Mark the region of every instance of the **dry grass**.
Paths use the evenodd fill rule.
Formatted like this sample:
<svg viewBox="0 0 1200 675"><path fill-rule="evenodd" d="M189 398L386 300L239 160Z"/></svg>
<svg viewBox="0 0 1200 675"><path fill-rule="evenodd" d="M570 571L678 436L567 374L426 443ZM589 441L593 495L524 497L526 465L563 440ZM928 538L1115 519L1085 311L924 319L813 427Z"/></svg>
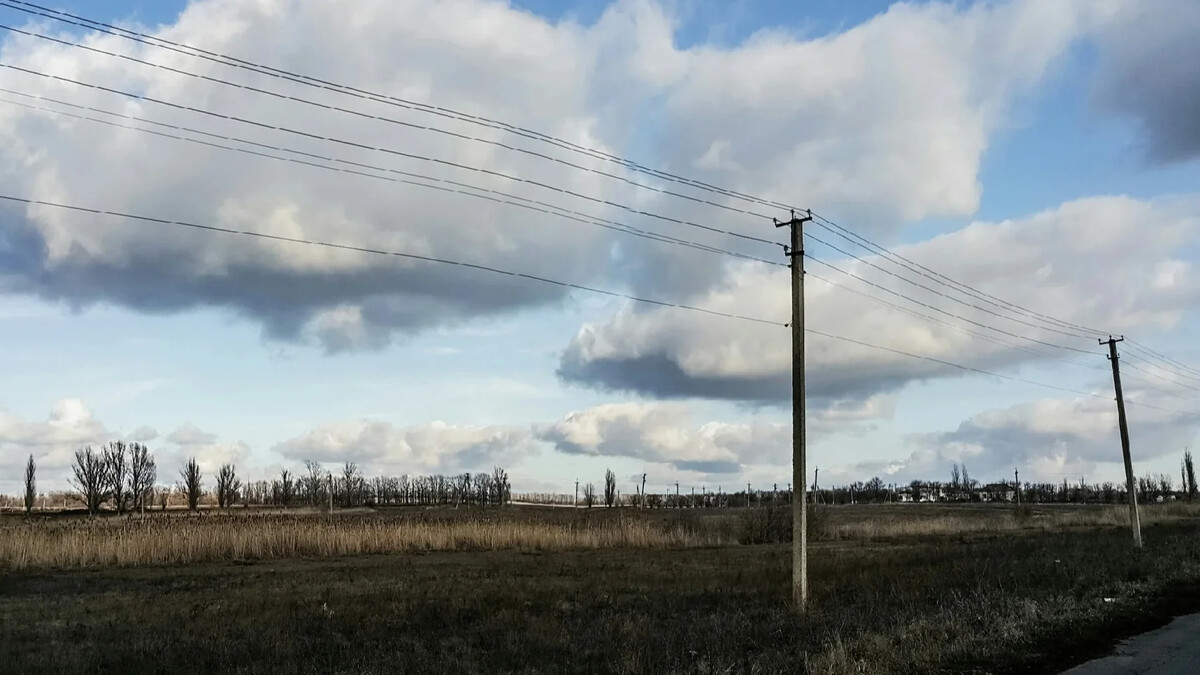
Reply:
<svg viewBox="0 0 1200 675"><path fill-rule="evenodd" d="M836 540L892 539L913 537L1055 531L1084 528L1129 526L1128 507L1123 505L1035 505L1022 507L957 505L937 506L890 505L886 506L830 507L815 536L822 539ZM1200 505L1184 503L1146 505L1139 510L1142 526L1173 522L1200 516Z"/></svg>
<svg viewBox="0 0 1200 675"><path fill-rule="evenodd" d="M31 569L178 564L222 560L253 560L427 551L560 551L624 548L662 549L713 546L727 543L721 534L639 520L615 519L593 523L575 523L504 520L431 520L304 516L208 516L78 520L65 524L32 523L0 530L0 567L17 570Z"/></svg>

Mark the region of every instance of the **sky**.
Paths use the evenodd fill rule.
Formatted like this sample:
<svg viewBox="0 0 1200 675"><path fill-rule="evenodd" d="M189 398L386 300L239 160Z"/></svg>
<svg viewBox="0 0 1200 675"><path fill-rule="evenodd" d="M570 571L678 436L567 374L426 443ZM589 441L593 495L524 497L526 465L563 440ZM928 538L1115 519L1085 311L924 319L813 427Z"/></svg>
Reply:
<svg viewBox="0 0 1200 675"><path fill-rule="evenodd" d="M1119 481L1123 473L1110 366L1096 338L1124 334L1120 347L1135 472L1174 475L1198 428L1200 190L1200 7L1188 0L940 3L834 2L367 0L349 5L331 0L70 1L46 7L375 95L364 98L0 7L0 194L0 216L0 492L17 493L25 460L34 455L42 490L64 489L75 449L116 440L145 442L157 455L162 484L191 456L210 474L227 461L255 480L317 460L331 467L353 460L368 474L460 473L506 467L516 492L569 492L612 468L627 491L645 475L650 490L781 488L791 480L789 274L772 218L787 218L786 204L819 214L807 228L806 323L815 333L807 339L809 478L827 485L880 477L887 483L946 478L959 462L978 480ZM566 286L421 260L198 229L164 221L451 260L563 282ZM82 212L50 203L142 216L159 221ZM655 170L724 189L708 191Z"/></svg>

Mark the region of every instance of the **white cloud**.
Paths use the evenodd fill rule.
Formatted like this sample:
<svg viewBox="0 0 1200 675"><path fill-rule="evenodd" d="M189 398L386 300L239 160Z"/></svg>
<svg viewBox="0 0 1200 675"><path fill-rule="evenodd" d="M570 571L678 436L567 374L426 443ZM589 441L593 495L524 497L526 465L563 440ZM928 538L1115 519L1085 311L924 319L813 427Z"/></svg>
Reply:
<svg viewBox="0 0 1200 675"><path fill-rule="evenodd" d="M1119 332L1136 327L1140 334L1174 327L1200 296L1200 285L1173 265L1181 250L1195 249L1200 231L1196 198L1143 201L1120 197L1082 199L1024 218L996 223L979 223L925 242L896 248L900 254L1007 301L1076 324ZM786 329L707 317L678 310L627 308L604 321L583 326L563 355L559 374L569 381L671 397L699 396L771 402L790 398L790 333ZM1065 335L1026 316L1010 314L1008 320L987 314L998 306L958 294L959 303L903 283L861 263L843 260L836 264L861 277L916 298L946 314L883 293L813 263L806 291L808 328L982 369L997 369L1042 360L1038 355L981 340L967 333L919 319L826 284L821 278L861 290L976 332L980 328L955 317L993 326L1026 338L1096 351L1094 340ZM807 350L809 396L817 400L864 397L896 389L911 381L965 375L963 370L810 335ZM785 322L790 312L789 272L747 265L733 270L724 285L689 300L704 308ZM867 259L932 287L936 283L872 257ZM1048 347L993 333L1001 339L1046 351ZM828 259L821 247L811 247L809 254ZM1171 284L1163 285L1164 270L1171 272ZM822 239L835 239L830 233L814 230Z"/></svg>
<svg viewBox="0 0 1200 675"><path fill-rule="evenodd" d="M791 463L792 427L791 422L755 420L737 423L714 421L695 424L691 409L683 403L617 403L598 406L568 414L562 420L537 428L537 437L567 454L631 458L679 471L716 476L743 475L757 467L779 467ZM866 424L891 416L893 409L891 400L879 397L857 407L845 402L826 410L812 411L808 427L810 437L862 431Z"/></svg>
<svg viewBox="0 0 1200 675"><path fill-rule="evenodd" d="M439 422L407 427L397 427L385 422L364 420L323 425L276 445L274 451L293 461L307 460L336 463L354 461L367 472L386 474L456 473L465 470L485 470L494 465L509 466L536 452L536 448L531 442L531 433L527 428L498 426L459 426Z"/></svg>
<svg viewBox="0 0 1200 675"><path fill-rule="evenodd" d="M639 0L616 3L594 25L552 24L503 3L480 0L366 0L349 13L335 0L236 2L205 0L191 3L178 21L155 30L170 39L380 92L495 117L609 151L636 146L666 167L753 192L854 213L873 225L929 215L971 213L979 201L979 161L1010 102L1032 88L1072 42L1089 33L1101 12L1091 3L1016 2L967 8L901 5L844 33L811 40L766 31L735 47L675 48L676 20L661 4ZM690 254L494 203L252 158L0 104L0 179L17 194L270 233L466 260L577 282L627 283L665 297L729 282L710 254ZM0 281L7 290L84 306L107 301L151 312L218 305L257 321L274 338L314 340L330 351L380 348L394 335L562 300L562 289L404 260L128 223L41 207L17 208L0 208L8 235L0 250ZM25 37L14 37L0 46L5 62L252 119L469 164L680 217L707 222L716 214L601 178L483 145L332 113ZM1 86L358 161L460 180L630 222L628 213L498 178L208 118L5 70ZM102 35L89 35L87 44L165 64L488 138L529 145L498 132L288 85ZM647 138L641 123L651 116L671 131ZM627 175L619 166L570 155L573 162ZM746 217L728 226L750 230L758 219ZM709 243L735 247L736 240L709 236Z"/></svg>
<svg viewBox="0 0 1200 675"><path fill-rule="evenodd" d="M39 482L45 486L56 481L47 474L64 472L69 466L76 450L88 445L97 446L114 439L115 434L94 418L84 403L77 399L63 399L55 404L45 421L27 421L13 414L0 411L0 472L6 477L15 477L1 483L15 485L29 455L33 455L39 471Z"/></svg>

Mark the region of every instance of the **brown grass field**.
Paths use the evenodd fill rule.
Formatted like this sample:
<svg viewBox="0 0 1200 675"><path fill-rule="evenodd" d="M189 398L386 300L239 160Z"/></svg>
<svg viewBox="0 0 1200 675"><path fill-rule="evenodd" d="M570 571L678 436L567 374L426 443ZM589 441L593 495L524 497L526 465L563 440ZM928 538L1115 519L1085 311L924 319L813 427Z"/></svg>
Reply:
<svg viewBox="0 0 1200 675"><path fill-rule="evenodd" d="M786 512L757 509L661 511L531 508L363 511L333 515L310 512L157 513L142 517L88 519L72 515L0 518L0 672L386 673L401 672L1001 673L1054 672L1102 652L1118 638L1163 623L1174 613L1200 607L1200 509L1182 503L1144 507L1146 549L1133 551L1123 509L1117 507L924 505L829 507L814 513L810 559L812 606L802 617L789 608L789 551Z"/></svg>

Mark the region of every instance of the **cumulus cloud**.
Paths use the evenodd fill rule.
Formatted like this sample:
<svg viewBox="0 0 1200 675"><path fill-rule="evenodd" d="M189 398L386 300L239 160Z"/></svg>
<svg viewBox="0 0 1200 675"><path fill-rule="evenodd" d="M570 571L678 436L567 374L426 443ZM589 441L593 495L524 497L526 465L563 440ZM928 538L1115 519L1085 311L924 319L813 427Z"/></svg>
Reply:
<svg viewBox="0 0 1200 675"><path fill-rule="evenodd" d="M245 476L252 449L243 441L221 441L217 434L202 430L192 423L186 423L167 435L164 439L170 446L157 452L158 460L159 481L169 483L175 479L176 473L188 460L195 459L204 474L212 477L223 464L233 464Z"/></svg>
<svg viewBox="0 0 1200 675"><path fill-rule="evenodd" d="M28 456L32 454L40 470L57 471L66 469L72 461L75 450L88 445L97 446L114 438L115 434L94 418L86 405L78 399L63 399L55 404L45 421L28 421L10 413L0 411L0 471L6 476L18 476ZM15 478L4 482L16 484ZM43 474L43 480L49 478Z"/></svg>
<svg viewBox="0 0 1200 675"><path fill-rule="evenodd" d="M529 428L498 426L460 426L437 422L407 427L398 427L381 421L359 420L324 425L276 445L273 449L286 458L297 461L337 462L354 461L367 472L386 474L413 473L456 473L461 471L490 469L492 465L510 466L537 452Z"/></svg>
<svg viewBox="0 0 1200 675"><path fill-rule="evenodd" d="M675 20L664 6L643 0L618 1L592 26L551 22L491 0L357 2L353 13L334 0L301 3L204 0L191 3L175 23L153 29L167 38L380 92L496 117L610 152L639 145L659 166L768 196L859 213L870 226L930 215L972 213L979 200L979 161L1008 104L1034 86L1069 45L1090 31L1103 13L1089 2L1044 3L1031 0L966 8L902 5L845 32L810 40L770 30L732 47L675 47ZM17 194L248 230L465 260L576 282L625 284L666 297L701 292L729 281L710 255L633 239L502 204L204 148L4 104L0 108L0 179ZM153 313L220 306L255 321L274 339L310 339L332 351L382 348L399 333L562 301L565 290L456 268L266 241L202 234L38 207L0 206L0 289L83 306L105 301ZM450 160L693 221L710 222L716 212L518 154L376 121L347 117L17 35L0 45L3 62L327 136ZM0 86L403 171L414 171L562 204L598 217L635 219L621 210L497 177L223 121L4 70ZM487 138L528 145L498 132L255 77L104 35L88 35L87 44L164 64ZM626 169L572 154L571 161L630 177ZM748 216L721 225L747 231L766 224ZM651 116L672 132L648 135L640 127ZM739 242L708 233L705 243L734 248ZM640 219L637 224L670 229L663 221Z"/></svg>
<svg viewBox="0 0 1200 675"><path fill-rule="evenodd" d="M1142 331L1173 327L1200 296L1200 282L1180 252L1195 249L1200 231L1195 199L1143 201L1120 197L1082 199L1022 219L973 225L922 243L897 248L901 255L1012 303L1080 325L1098 327L1118 332L1135 327ZM724 320L674 310L628 307L606 320L585 325L565 349L558 372L564 380L596 387L670 397L698 396L770 403L790 398L790 333L784 328ZM889 295L812 262L806 295L807 327L870 343L988 370L1044 361L1047 357L982 340L965 331L923 320L833 286L826 281L858 289L965 329L982 330L962 319L996 327L1014 335L1084 349L1097 349L1094 340L1063 334L1062 326L1047 325L1029 316L1005 312L1007 319L988 314L1002 308L943 289L960 302L905 284L865 264L844 259L834 263L857 276L915 297L926 307ZM815 406L891 392L912 381L963 376L967 371L812 335L807 346L807 387ZM746 266L735 269L721 286L690 299L701 307L785 322L790 315L788 271ZM875 257L866 259L930 286L934 283ZM1060 356L1048 347L993 333L993 337ZM809 254L826 259L832 257L818 246L811 246Z"/></svg>
<svg viewBox="0 0 1200 675"><path fill-rule="evenodd" d="M569 414L559 421L537 428L537 439L551 443L560 452L577 455L632 458L682 471L713 475L743 474L751 466L784 466L791 462L792 425L788 422L758 420L742 423L712 421L696 424L689 406L679 403L618 403L598 406ZM865 424L890 416L893 411L892 402L884 399L875 399L854 408L844 405L814 414L809 423L809 436L862 431Z"/></svg>
<svg viewBox="0 0 1200 675"><path fill-rule="evenodd" d="M954 430L911 434L904 440L911 454L891 461L872 461L838 467L830 475L848 480L860 480L871 475L880 475L901 483L913 479L938 479L948 475L951 464L965 463L975 476L985 479L1008 476L1017 468L1023 480L1059 482L1063 479L1114 480L1122 475L1123 468L1116 404L1105 396L1039 399L1005 408L983 411L964 421ZM1131 430L1131 453L1137 475L1145 473L1146 463L1180 452L1192 440L1200 415L1177 409L1180 402L1162 394L1160 390L1135 385L1126 389L1126 398Z"/></svg>
<svg viewBox="0 0 1200 675"><path fill-rule="evenodd" d="M1159 0L1155 2L1139 2L1126 4L1098 35L1098 60L1095 86L1097 99L1102 107L1136 122L1142 133L1145 147L1150 158L1161 162L1188 160L1200 155L1200 51L1200 43L1194 38L1200 31L1200 5L1190 0Z"/></svg>

